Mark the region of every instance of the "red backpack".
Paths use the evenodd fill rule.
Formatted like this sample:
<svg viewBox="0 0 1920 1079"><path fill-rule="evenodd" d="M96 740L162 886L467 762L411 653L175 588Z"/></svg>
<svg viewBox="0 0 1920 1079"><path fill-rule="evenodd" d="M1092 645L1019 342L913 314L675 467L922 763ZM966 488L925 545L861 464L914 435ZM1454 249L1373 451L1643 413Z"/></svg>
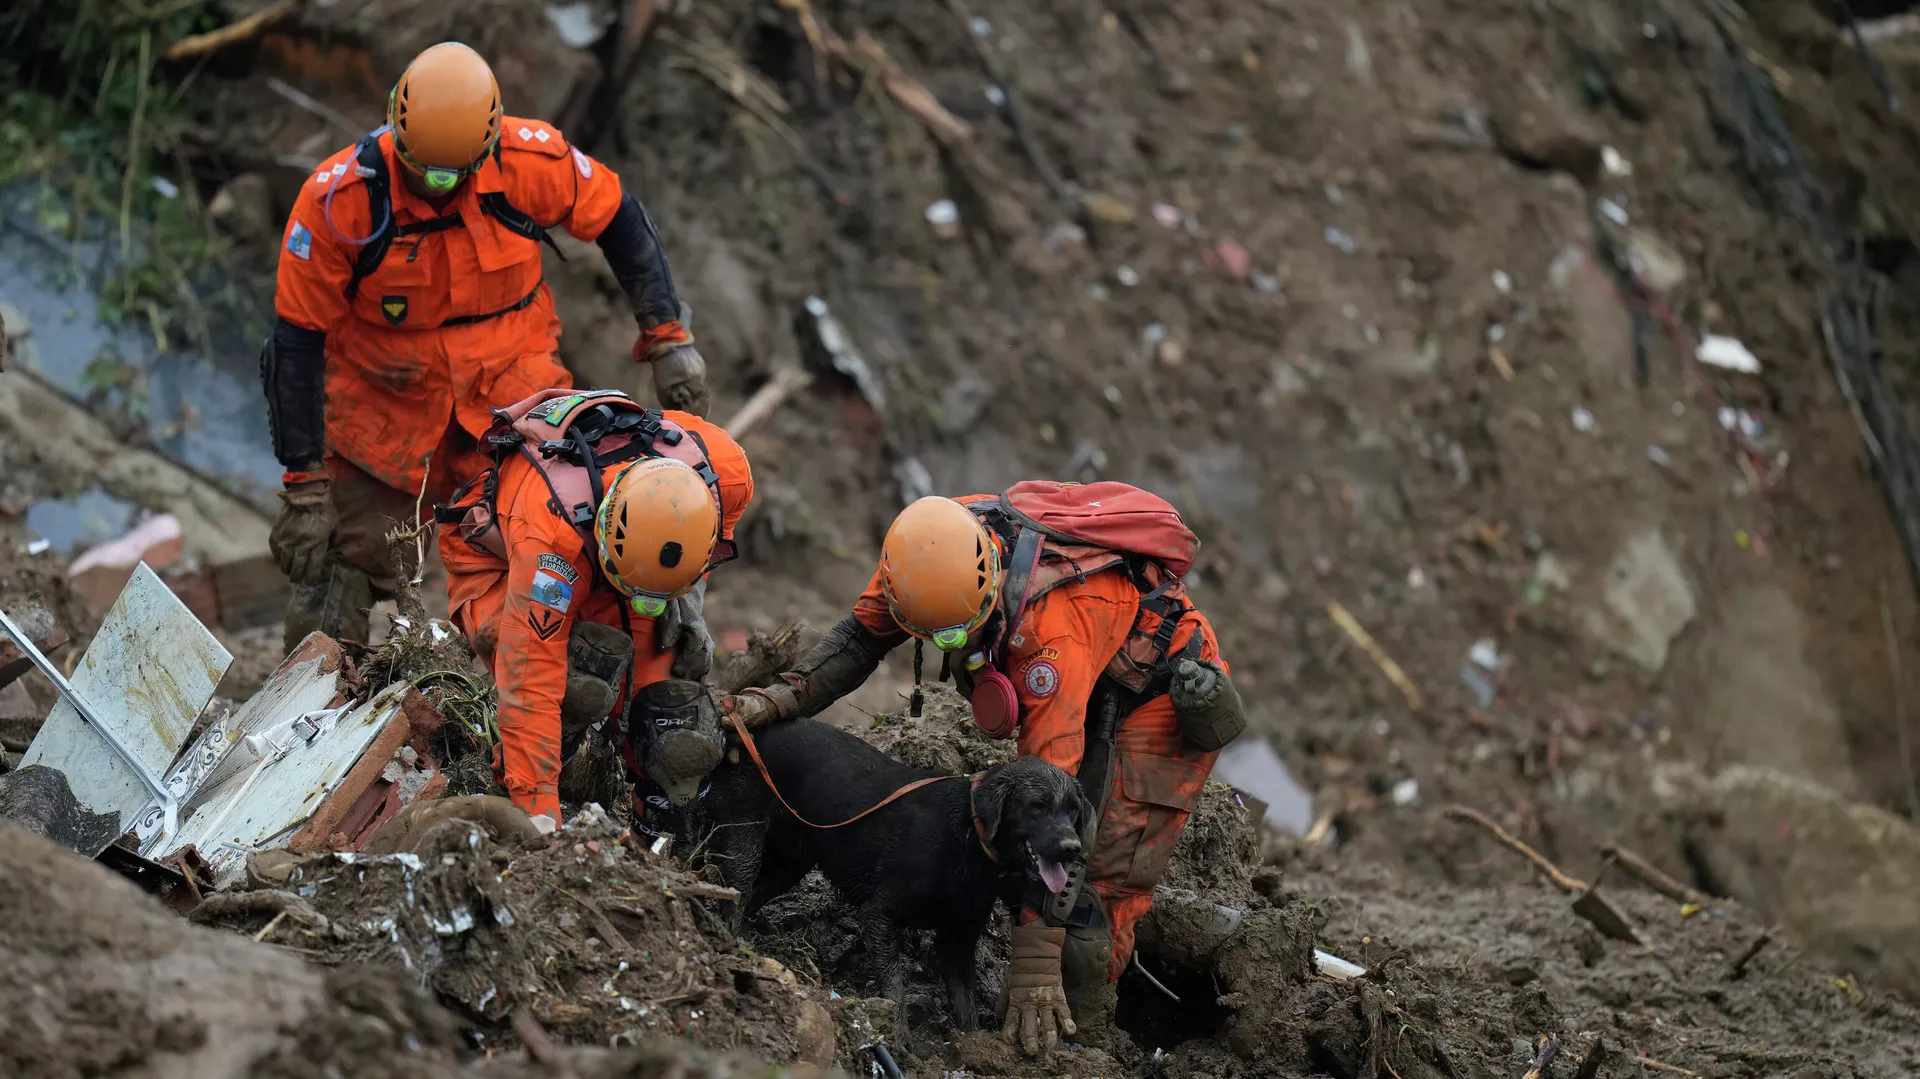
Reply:
<svg viewBox="0 0 1920 1079"><path fill-rule="evenodd" d="M1181 578L1192 569L1200 543L1173 506L1155 494L1114 480L1083 484L1052 481L1022 481L995 498L967 504L1001 540L1007 552L1001 600L1003 638L1018 625L1027 606L1058 585L1106 571L1127 572L1141 592L1140 607L1126 645L1111 659L1105 672L1133 695L1162 690L1172 640L1183 617L1191 610ZM1004 645L996 644L990 656L997 666L1004 660ZM1196 647L1200 639L1196 633L1189 646Z"/></svg>

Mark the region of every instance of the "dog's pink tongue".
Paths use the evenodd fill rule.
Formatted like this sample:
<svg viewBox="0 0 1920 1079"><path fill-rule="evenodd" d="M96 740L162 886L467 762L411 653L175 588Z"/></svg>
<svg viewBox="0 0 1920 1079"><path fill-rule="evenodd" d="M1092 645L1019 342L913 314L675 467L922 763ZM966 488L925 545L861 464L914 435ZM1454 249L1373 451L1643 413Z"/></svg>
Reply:
<svg viewBox="0 0 1920 1079"><path fill-rule="evenodd" d="M1051 893L1057 895L1062 893L1067 884L1068 876L1066 869L1062 866L1044 858L1037 859L1039 871L1043 883Z"/></svg>

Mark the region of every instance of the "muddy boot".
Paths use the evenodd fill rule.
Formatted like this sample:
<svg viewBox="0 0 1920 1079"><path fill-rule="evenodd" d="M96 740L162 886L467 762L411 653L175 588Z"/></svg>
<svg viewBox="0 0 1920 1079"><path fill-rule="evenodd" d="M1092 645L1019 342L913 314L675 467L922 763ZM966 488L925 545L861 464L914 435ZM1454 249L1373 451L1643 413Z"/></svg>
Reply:
<svg viewBox="0 0 1920 1079"><path fill-rule="evenodd" d="M335 562L329 566L327 577L318 584L293 586L287 610L284 643L285 651L290 653L311 633L320 632L338 641L366 642L370 632L369 611L375 600L371 578L360 570Z"/></svg>

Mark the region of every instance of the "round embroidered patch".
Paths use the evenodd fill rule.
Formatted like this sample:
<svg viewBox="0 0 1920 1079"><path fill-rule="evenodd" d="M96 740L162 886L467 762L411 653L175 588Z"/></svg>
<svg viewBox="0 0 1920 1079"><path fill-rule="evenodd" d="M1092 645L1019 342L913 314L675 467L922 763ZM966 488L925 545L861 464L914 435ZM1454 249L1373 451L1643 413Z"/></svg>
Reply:
<svg viewBox="0 0 1920 1079"><path fill-rule="evenodd" d="M1057 691L1059 683L1059 672L1053 664L1042 661L1034 664L1028 668L1024 681L1027 692L1033 697L1042 698L1049 697Z"/></svg>

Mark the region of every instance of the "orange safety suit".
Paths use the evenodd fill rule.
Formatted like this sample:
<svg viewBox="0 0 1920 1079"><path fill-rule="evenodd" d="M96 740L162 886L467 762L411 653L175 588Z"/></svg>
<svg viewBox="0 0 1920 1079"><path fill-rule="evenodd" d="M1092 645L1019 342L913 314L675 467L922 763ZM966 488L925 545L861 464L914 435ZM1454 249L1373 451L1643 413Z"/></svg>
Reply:
<svg viewBox="0 0 1920 1079"><path fill-rule="evenodd" d="M1169 696L1163 692L1127 715L1117 730L1112 782L1088 859L1087 880L1104 903L1114 942L1108 978L1117 979L1131 956L1136 926L1151 907L1153 894L1219 753L1199 752L1185 745ZM1115 568L1059 584L1028 605L1016 626L1004 630L1010 646L1004 672L1013 683L1019 706L1018 750L1022 756L1037 756L1077 777L1085 749L1089 701L1100 675L1126 644L1140 609L1141 592L1122 570ZM885 645L898 645L909 637L891 616L877 573L854 607L854 618ZM1220 663L1218 643L1209 621L1195 609L1186 611L1171 641L1170 656L1187 646L1196 632L1202 635L1200 658ZM997 498L989 494L956 498L962 504Z"/></svg>
<svg viewBox="0 0 1920 1079"><path fill-rule="evenodd" d="M498 150L448 199L428 201L408 189L388 131L377 140L391 178L392 222L401 230L377 268L360 280L351 299L347 290L361 245L380 228L351 146L328 158L304 183L288 222L278 266L276 314L287 323L326 334L325 392L328 470L337 480L350 468L414 500L433 463L436 490L428 490L427 504L441 499L488 463L472 442L493 422L489 408L513 403L545 388L571 386L571 376L555 357L560 329L542 273L541 244L509 229L483 207L485 197L494 193L540 224L591 242L606 228L621 204L622 186L615 172L569 145L556 129L538 120L505 117ZM459 226L407 233L405 229L454 214ZM337 499L344 519L357 505Z"/></svg>
<svg viewBox="0 0 1920 1079"><path fill-rule="evenodd" d="M463 540L456 529L442 529L438 546L448 573L452 622L467 636L494 675L498 688L498 716L505 784L515 804L530 814L560 819L558 780L563 763L561 705L566 692L569 640L575 619L629 627L634 646L632 674L619 709L642 687L670 678L674 653L658 648L655 619L635 614L599 573L589 537L553 510L551 491L538 470L522 455L508 456L499 467L496 512L507 555L506 561ZM668 410L661 415L696 434L718 479L722 540L729 541L753 494L753 479L745 453L722 428L690 413ZM603 483L610 484L624 463L603 467ZM536 590L536 573L544 579Z"/></svg>

